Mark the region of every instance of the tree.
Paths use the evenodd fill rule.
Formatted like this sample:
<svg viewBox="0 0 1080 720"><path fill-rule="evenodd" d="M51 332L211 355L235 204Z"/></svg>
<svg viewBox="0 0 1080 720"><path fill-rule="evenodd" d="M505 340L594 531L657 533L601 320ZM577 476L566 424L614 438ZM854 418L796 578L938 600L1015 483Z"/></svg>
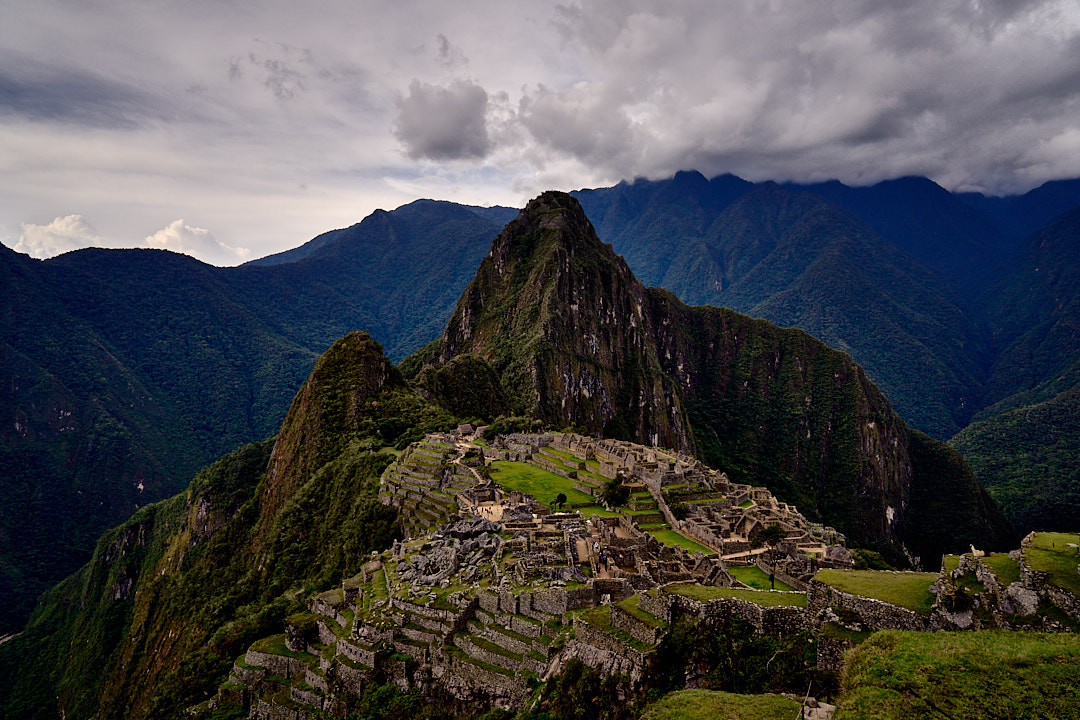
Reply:
<svg viewBox="0 0 1080 720"><path fill-rule="evenodd" d="M567 496L561 492L555 497L554 504L558 505L560 510L562 509L564 505L568 500Z"/></svg>
<svg viewBox="0 0 1080 720"><path fill-rule="evenodd" d="M607 480L601 494L601 500L610 507L616 507L625 505L629 499L630 493L630 489L623 484L621 476L616 476L618 477Z"/></svg>
<svg viewBox="0 0 1080 720"><path fill-rule="evenodd" d="M752 547L760 547L763 545L768 545L770 556L770 578L771 588L775 590L775 560L774 555L776 545L786 537L786 532L780 525L774 524L763 529L752 539Z"/></svg>

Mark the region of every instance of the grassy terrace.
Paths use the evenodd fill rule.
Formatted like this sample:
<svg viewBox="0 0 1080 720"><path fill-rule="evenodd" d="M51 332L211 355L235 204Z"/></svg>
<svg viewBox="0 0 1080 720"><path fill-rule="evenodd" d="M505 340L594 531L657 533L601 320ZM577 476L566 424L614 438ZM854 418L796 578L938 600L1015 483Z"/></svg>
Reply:
<svg viewBox="0 0 1080 720"><path fill-rule="evenodd" d="M650 527L644 531L646 531L658 540L668 546L676 546L681 547L690 552L700 552L706 555L712 555L716 552L692 540L669 528L661 526L656 528Z"/></svg>
<svg viewBox="0 0 1080 720"><path fill-rule="evenodd" d="M670 693L648 708L642 720L773 720L777 718L795 718L799 715L801 703L778 695L767 694L757 695L747 695L716 691L693 689Z"/></svg>
<svg viewBox="0 0 1080 720"><path fill-rule="evenodd" d="M310 662L316 660L316 656L306 652L296 652L289 649L285 644L286 638L285 634L280 634L263 638L250 645L250 649L259 652L299 659Z"/></svg>
<svg viewBox="0 0 1080 720"><path fill-rule="evenodd" d="M668 626L665 621L639 608L639 601L640 595L635 594L617 603L620 608L626 611L643 623L652 627L666 630Z"/></svg>
<svg viewBox="0 0 1080 720"><path fill-rule="evenodd" d="M580 463L585 461L568 452L555 449L551 447L544 447L541 451L543 454L557 457L564 461L563 464L575 467Z"/></svg>
<svg viewBox="0 0 1080 720"><path fill-rule="evenodd" d="M580 612L580 618L592 627L612 636L626 644L642 652L647 652L653 648L637 640L624 631L617 628L610 621L610 608L606 605L600 605Z"/></svg>
<svg viewBox="0 0 1080 720"><path fill-rule="evenodd" d="M1077 548L1067 546L1067 543L1077 544L1080 540L1076 533L1037 533L1029 545L1024 551L1024 555L1032 570L1048 573L1052 583L1080 596L1080 576L1077 571L1080 560Z"/></svg>
<svg viewBox="0 0 1080 720"><path fill-rule="evenodd" d="M866 570L849 570L823 569L816 574L814 579L839 590L860 596L876 599L923 614L929 614L935 597L929 591L930 585L936 581L939 573L919 572L890 572Z"/></svg>
<svg viewBox="0 0 1080 720"><path fill-rule="evenodd" d="M721 598L728 598L737 599L753 603L763 607L806 607L807 602L805 594L797 594L737 588L724 588L685 584L674 584L666 587L665 591L704 602Z"/></svg>
<svg viewBox="0 0 1080 720"><path fill-rule="evenodd" d="M770 582L768 574L756 566L729 566L728 571L735 579L752 588L763 590L774 589L780 591L794 591L794 588L777 579L774 588Z"/></svg>
<svg viewBox="0 0 1080 720"><path fill-rule="evenodd" d="M1000 718L1080 718L1080 694L1076 680L1080 663L1080 637L1073 634L1047 634L1000 631L919 633L883 630L862 644L849 659L844 681L845 691L836 716L851 720L878 718L963 718L967 720L985 720Z"/></svg>
<svg viewBox="0 0 1080 720"><path fill-rule="evenodd" d="M590 503L578 509L585 518L595 515L603 517L617 517L620 513L606 510L602 507L594 503L595 499L590 495L575 488L573 480L525 463L506 461L493 461L490 466L492 478L506 489L517 490L531 495L540 502L549 503L561 492L567 496L567 504Z"/></svg>
<svg viewBox="0 0 1080 720"><path fill-rule="evenodd" d="M573 480L525 463L508 461L493 461L491 465L491 478L505 488L519 491L531 495L541 502L550 503L560 493L566 494L568 504L593 503L593 497L575 488Z"/></svg>
<svg viewBox="0 0 1080 720"><path fill-rule="evenodd" d="M1012 583L1020 581L1021 577L1020 567L1018 561L1009 557L1007 553L993 553L987 555L983 558L983 562L993 571L1002 587L1006 587Z"/></svg>

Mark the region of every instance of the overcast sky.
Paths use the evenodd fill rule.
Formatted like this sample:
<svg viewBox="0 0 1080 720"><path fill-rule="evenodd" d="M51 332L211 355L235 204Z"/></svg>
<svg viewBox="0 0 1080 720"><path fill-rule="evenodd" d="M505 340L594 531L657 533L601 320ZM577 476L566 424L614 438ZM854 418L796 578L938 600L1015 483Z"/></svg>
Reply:
<svg viewBox="0 0 1080 720"><path fill-rule="evenodd" d="M727 171L751 180L839 180L856 185L908 174L926 175L946 187L1004 194L1025 191L1050 179L1080 176L1080 4L1075 1L947 0L836 2L825 0L604 0L578 2L287 0L0 0L0 242L40 258L88 245L169 248L224 266L300 245L316 235L425 196L472 204L519 205L542 190L606 186L625 178L667 176L680 169L698 169L710 177Z"/></svg>

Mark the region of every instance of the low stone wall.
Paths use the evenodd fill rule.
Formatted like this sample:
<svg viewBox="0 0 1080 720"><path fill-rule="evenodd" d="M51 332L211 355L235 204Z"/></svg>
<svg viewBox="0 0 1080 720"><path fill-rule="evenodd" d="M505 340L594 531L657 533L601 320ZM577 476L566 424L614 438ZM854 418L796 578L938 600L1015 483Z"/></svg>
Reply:
<svg viewBox="0 0 1080 720"><path fill-rule="evenodd" d="M661 628L643 621L618 605L610 604L611 621L613 626L627 633L636 640L647 645L657 645L666 632Z"/></svg>
<svg viewBox="0 0 1080 720"><path fill-rule="evenodd" d="M248 650L244 660L247 665L265 668L269 674L289 679L302 675L306 671L308 664L306 660L252 650Z"/></svg>
<svg viewBox="0 0 1080 720"><path fill-rule="evenodd" d="M1075 621L1080 622L1080 597L1069 591L1049 581L1049 575L1044 572L1032 570L1024 557L1020 560L1021 576L1021 581L1024 587L1034 591L1040 596L1044 597L1063 611Z"/></svg>
<svg viewBox="0 0 1080 720"><path fill-rule="evenodd" d="M254 685L260 681L266 674L267 670L263 667L252 667L237 661L234 665L230 673L230 681L245 685ZM246 663L246 659L242 662Z"/></svg>
<svg viewBox="0 0 1080 720"><path fill-rule="evenodd" d="M527 643L504 633L490 626L485 626L480 630L479 635L486 640L493 643L506 650L522 655L526 654L533 650L532 643Z"/></svg>
<svg viewBox="0 0 1080 720"><path fill-rule="evenodd" d="M260 698L251 709L249 716L249 720L306 720L311 716L309 712L302 710L289 708L281 705L268 703Z"/></svg>
<svg viewBox="0 0 1080 720"><path fill-rule="evenodd" d="M665 592L662 587L656 599L650 599L644 604L648 612L669 621L679 616L692 615L706 620L737 617L749 623L761 634L776 637L783 637L803 631L809 627L812 615L805 608L794 606L776 606L764 607L752 602L736 598L718 598L706 601L702 601L673 593ZM667 608L661 607L662 602Z"/></svg>
<svg viewBox="0 0 1080 720"><path fill-rule="evenodd" d="M467 699L470 695L478 693L486 696L495 695L509 697L523 692L525 684L516 678L491 671L459 658L453 658L442 669L440 680L445 687L461 699Z"/></svg>
<svg viewBox="0 0 1080 720"><path fill-rule="evenodd" d="M514 672L520 667L521 663L514 659L488 650L474 643L467 637L460 634L455 634L453 638L453 643L470 657L505 669Z"/></svg>
<svg viewBox="0 0 1080 720"><path fill-rule="evenodd" d="M428 632L414 628L405 627L400 629L404 636L415 642L428 643L438 642L441 638L441 634Z"/></svg>
<svg viewBox="0 0 1080 720"><path fill-rule="evenodd" d="M911 610L878 600L854 595L812 580L807 591L808 601L808 610L811 616L830 606L843 608L858 614L865 628L869 630L896 629L901 630L926 631L929 627L929 618Z"/></svg>
<svg viewBox="0 0 1080 720"><path fill-rule="evenodd" d="M805 592L809 584L786 573L779 568L772 567L765 563L759 556L754 562L755 566L767 575L771 574L778 580L788 585L797 590Z"/></svg>
<svg viewBox="0 0 1080 720"><path fill-rule="evenodd" d="M363 687L370 682L373 676L373 670L366 670L353 667L344 663L338 662L335 667L335 670L338 680L348 691L359 694L363 691Z"/></svg>
<svg viewBox="0 0 1080 720"><path fill-rule="evenodd" d="M575 617L574 624L574 638L567 643L563 654L565 658L576 657L586 664L604 673L623 673L628 675L632 683L640 683L647 660L647 655L606 633L592 627L587 623Z"/></svg>
<svg viewBox="0 0 1080 720"><path fill-rule="evenodd" d="M376 654L374 649L352 644L343 639L338 639L336 647L336 652L353 661L370 667L374 667Z"/></svg>
<svg viewBox="0 0 1080 720"><path fill-rule="evenodd" d="M670 607L664 596L659 593L651 596L648 592L644 592L639 595L638 604L641 609L658 618L670 623Z"/></svg>
<svg viewBox="0 0 1080 720"><path fill-rule="evenodd" d="M290 689L290 699L299 704L307 705L315 709L320 711L324 709L324 698L316 691L302 689L293 685Z"/></svg>
<svg viewBox="0 0 1080 720"><path fill-rule="evenodd" d="M855 643L846 640L818 635L817 640L817 669L837 673L842 673L846 655L851 648L855 647Z"/></svg>
<svg viewBox="0 0 1080 720"><path fill-rule="evenodd" d="M328 689L326 679L317 673L308 668L305 672L304 678L306 683L312 687L320 690L325 693Z"/></svg>
<svg viewBox="0 0 1080 720"><path fill-rule="evenodd" d="M340 627L344 628L348 622L347 618L335 608L327 603L314 597L310 602L309 607L312 613L325 616L334 620Z"/></svg>
<svg viewBox="0 0 1080 720"><path fill-rule="evenodd" d="M428 649L426 645L417 645L399 640L395 640L392 644L397 651L413 658L422 664L427 661Z"/></svg>

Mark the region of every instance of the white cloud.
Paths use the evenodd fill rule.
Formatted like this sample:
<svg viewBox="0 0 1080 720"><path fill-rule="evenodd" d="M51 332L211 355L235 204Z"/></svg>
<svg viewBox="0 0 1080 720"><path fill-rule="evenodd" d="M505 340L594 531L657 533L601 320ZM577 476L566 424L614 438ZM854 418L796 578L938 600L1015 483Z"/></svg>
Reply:
<svg viewBox="0 0 1080 720"><path fill-rule="evenodd" d="M21 234L12 249L39 259L47 258L81 248L106 244L105 239L99 236L97 230L80 215L75 214L57 218L45 225L22 223Z"/></svg>
<svg viewBox="0 0 1080 720"><path fill-rule="evenodd" d="M208 229L188 226L182 218L174 221L164 228L146 237L144 243L148 247L190 255L208 263L221 266L239 264L251 256L251 249L232 247L216 240Z"/></svg>

